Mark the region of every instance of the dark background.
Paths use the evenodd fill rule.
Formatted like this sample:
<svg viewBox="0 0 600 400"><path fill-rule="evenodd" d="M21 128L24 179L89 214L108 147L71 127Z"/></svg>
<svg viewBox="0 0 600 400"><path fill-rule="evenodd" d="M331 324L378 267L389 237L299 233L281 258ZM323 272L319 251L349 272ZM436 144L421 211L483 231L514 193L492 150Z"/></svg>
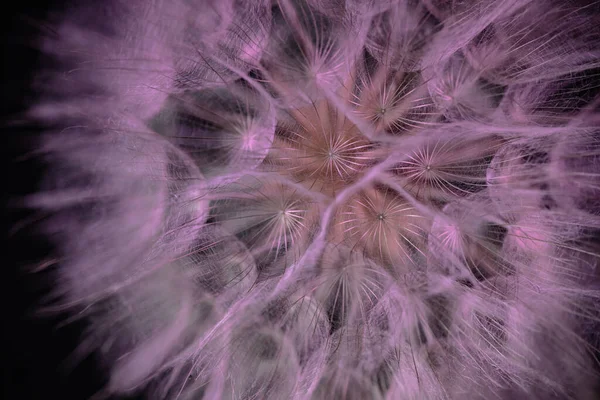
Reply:
<svg viewBox="0 0 600 400"><path fill-rule="evenodd" d="M21 0L6 2L0 8L2 35L1 39L2 87L0 100L2 116L0 127L2 131L1 160L4 171L2 221L5 228L2 232L4 262L2 266L2 333L0 337L4 342L2 395L2 399L89 399L105 384L105 375L94 368L94 360L87 359L75 369L69 369L65 362L74 349L84 328L80 323L69 324L61 328L56 328L62 321L58 316L42 316L36 313L42 299L47 296L51 281L49 275L50 267L40 273L31 272L32 267L47 259L52 249L35 230L34 220L44 216L34 215L19 204L19 197L35 190L43 174L44 166L34 159L24 157L32 149L41 127L26 123L21 114L36 96L30 85L33 75L44 60L36 47L35 39L48 28L44 23L49 13L65 9L66 1L41 1Z"/></svg>

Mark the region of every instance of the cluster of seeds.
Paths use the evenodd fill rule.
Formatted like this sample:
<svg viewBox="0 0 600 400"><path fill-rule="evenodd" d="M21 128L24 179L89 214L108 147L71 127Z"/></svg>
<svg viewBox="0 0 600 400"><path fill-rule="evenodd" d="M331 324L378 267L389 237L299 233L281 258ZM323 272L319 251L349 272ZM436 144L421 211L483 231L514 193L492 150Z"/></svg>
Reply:
<svg viewBox="0 0 600 400"><path fill-rule="evenodd" d="M144 393L153 398L196 399L591 399L598 395L600 272L600 157L599 102L600 32L593 20L597 6L554 0L461 1L413 0L236 0L114 1L93 8L77 7L58 23L55 35L43 41L45 51L71 68L42 81L44 97L30 115L60 129L50 131L40 150L52 167L46 186L28 200L33 206L53 211L45 230L58 240L57 296L89 321L91 340L80 349L100 352L109 372L108 394Z"/></svg>

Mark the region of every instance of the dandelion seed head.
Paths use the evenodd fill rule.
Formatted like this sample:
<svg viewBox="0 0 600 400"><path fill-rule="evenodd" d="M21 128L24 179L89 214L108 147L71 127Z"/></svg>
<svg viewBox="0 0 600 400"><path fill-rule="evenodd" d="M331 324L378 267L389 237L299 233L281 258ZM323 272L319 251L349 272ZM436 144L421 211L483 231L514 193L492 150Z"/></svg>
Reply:
<svg viewBox="0 0 600 400"><path fill-rule="evenodd" d="M141 394L149 398L298 399L423 399L594 398L599 372L592 330L598 327L598 207L599 145L597 130L599 36L591 6L547 0L479 1L393 0L191 0L122 2L110 1L111 18L90 27L94 6L76 8L56 22L58 36L42 40L42 50L62 64L58 72L49 68L39 101L31 107L30 118L52 126L36 152L52 167L41 190L27 198L28 205L52 216L40 226L55 240L60 259L56 285L57 303L74 316L90 321L86 352L99 352L110 379L105 392L114 395Z"/></svg>

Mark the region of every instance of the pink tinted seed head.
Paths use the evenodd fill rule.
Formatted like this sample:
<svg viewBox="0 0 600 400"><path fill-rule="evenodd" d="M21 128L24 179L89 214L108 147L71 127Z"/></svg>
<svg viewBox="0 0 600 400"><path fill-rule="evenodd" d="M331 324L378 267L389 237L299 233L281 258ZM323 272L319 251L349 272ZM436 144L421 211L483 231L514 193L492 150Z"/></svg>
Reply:
<svg viewBox="0 0 600 400"><path fill-rule="evenodd" d="M109 378L102 394L177 399L595 399L599 389L600 265L598 186L600 147L597 133L600 44L597 4L549 0L471 1L402 0L217 0L132 1L112 0L104 4L77 6L54 21L56 34L40 40L42 50L62 67L45 69L40 99L30 108L30 118L52 127L40 142L38 154L52 165L42 189L27 198L28 204L51 215L41 226L57 247L56 303L50 306L90 322L79 358L96 351ZM110 17L98 21L92 17L101 10Z"/></svg>

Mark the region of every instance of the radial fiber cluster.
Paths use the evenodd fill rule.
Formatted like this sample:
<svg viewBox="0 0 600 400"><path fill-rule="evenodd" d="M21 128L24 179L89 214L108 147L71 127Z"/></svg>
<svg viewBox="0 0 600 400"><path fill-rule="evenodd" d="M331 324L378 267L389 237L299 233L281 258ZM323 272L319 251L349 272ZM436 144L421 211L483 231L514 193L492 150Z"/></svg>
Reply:
<svg viewBox="0 0 600 400"><path fill-rule="evenodd" d="M161 399L415 399L594 399L600 397L600 129L600 31L598 3L567 0L113 0L75 6L52 18L53 30L39 44L50 61L36 82L40 95L28 116L49 126L37 152L50 166L43 187L25 201L48 216L40 228L56 242L55 291L48 309L60 309L86 321L88 329L76 356L95 352L108 377L103 395L140 395Z"/></svg>

